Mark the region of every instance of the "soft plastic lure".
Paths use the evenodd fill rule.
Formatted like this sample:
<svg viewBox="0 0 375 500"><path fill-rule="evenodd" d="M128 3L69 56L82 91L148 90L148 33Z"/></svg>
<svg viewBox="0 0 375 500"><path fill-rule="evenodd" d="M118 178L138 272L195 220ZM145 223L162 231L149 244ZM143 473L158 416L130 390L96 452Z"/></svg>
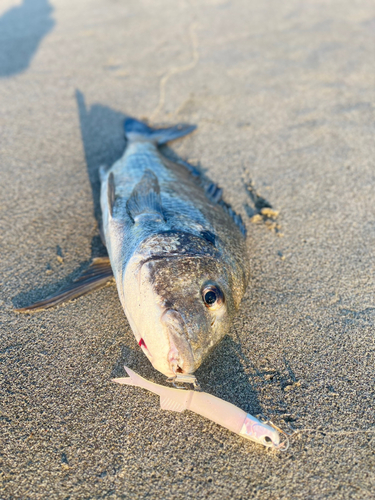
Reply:
<svg viewBox="0 0 375 500"><path fill-rule="evenodd" d="M144 388L160 396L160 404L162 409L181 412L187 409L196 413L218 424L243 437L270 448L279 449L286 449L286 443L280 443L280 435L276 429L266 424L232 404L207 393L191 390L172 389L149 381L143 378L125 366L125 369L129 377L112 379L115 383L130 385Z"/></svg>

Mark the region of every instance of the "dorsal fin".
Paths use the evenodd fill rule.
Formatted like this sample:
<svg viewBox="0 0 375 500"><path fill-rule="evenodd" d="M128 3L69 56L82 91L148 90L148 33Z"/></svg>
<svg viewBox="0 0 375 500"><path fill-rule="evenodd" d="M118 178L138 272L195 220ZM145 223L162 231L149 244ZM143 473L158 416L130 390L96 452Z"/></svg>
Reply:
<svg viewBox="0 0 375 500"><path fill-rule="evenodd" d="M108 205L111 217L113 214L113 209L115 201L115 191L114 176L112 171L109 175L108 179L107 188L107 197Z"/></svg>
<svg viewBox="0 0 375 500"><path fill-rule="evenodd" d="M138 183L134 188L127 202L127 211L134 222L139 222L142 217L152 218L156 220L164 221L160 192L160 188L158 180L155 174L150 170L146 170Z"/></svg>
<svg viewBox="0 0 375 500"><path fill-rule="evenodd" d="M204 186L206 194L207 197L214 203L219 203L222 198L222 189L216 184L212 182L209 182Z"/></svg>
<svg viewBox="0 0 375 500"><path fill-rule="evenodd" d="M222 198L222 189L216 184L212 182L207 178L202 178L201 184L204 190L206 195L212 202L217 204L221 206L227 214L231 217L233 221L238 227L243 235L246 236L246 228L243 222L241 215L236 213L229 204L225 202Z"/></svg>
<svg viewBox="0 0 375 500"><path fill-rule="evenodd" d="M226 212L232 219L235 224L237 225L241 232L244 237L246 237L247 231L242 219L241 215L236 213L229 204L222 200L221 199L218 203Z"/></svg>

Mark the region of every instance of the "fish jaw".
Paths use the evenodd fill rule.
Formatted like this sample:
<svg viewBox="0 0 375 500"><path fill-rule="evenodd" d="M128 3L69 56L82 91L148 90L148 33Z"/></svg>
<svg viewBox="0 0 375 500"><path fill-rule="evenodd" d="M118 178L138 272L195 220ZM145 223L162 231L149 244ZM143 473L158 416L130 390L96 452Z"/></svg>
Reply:
<svg viewBox="0 0 375 500"><path fill-rule="evenodd" d="M149 360L155 369L159 371L168 377L175 377L175 370L178 370L178 363L182 364L182 360L179 354L179 339L169 335L164 323L163 319L168 311L160 299L155 293L150 283L149 273L149 269L147 265L142 265L143 256L138 255L133 257L126 266L122 283L122 288L119 292L124 310L134 335L143 352Z"/></svg>
<svg viewBox="0 0 375 500"><path fill-rule="evenodd" d="M186 325L180 313L172 309L168 309L162 314L161 321L165 330L165 333L169 340L170 348L168 355L168 359L169 365L174 375L178 373L185 374L189 374L195 372L195 365L193 353L186 334Z"/></svg>

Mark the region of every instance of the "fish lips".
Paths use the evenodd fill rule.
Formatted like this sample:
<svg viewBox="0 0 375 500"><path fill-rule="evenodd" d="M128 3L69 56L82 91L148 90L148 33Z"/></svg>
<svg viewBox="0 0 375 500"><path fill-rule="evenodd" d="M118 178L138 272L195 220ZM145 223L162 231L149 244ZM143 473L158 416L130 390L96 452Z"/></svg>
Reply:
<svg viewBox="0 0 375 500"><path fill-rule="evenodd" d="M161 321L162 323L170 342L170 350L168 356L169 365L174 373L193 373L194 371L195 365L193 353L187 335L187 328L184 320L181 314L177 311L173 309L168 309L162 314Z"/></svg>
<svg viewBox="0 0 375 500"><path fill-rule="evenodd" d="M143 335L139 334L136 338L140 337L139 343L144 352L155 368L170 377L178 373L193 373L195 369L195 359L188 338L187 326L181 314L177 311L171 308L167 308L160 303L161 310L160 321L164 333L164 337L167 341L169 345L169 350L165 352L165 358L163 363L164 369L158 361L158 357L155 351L155 346L151 348L147 334L144 341ZM138 270L138 281L139 287L142 280L141 276L143 268L147 274L155 261L166 260L181 258L181 254L170 252L163 252L165 253L153 255L141 261ZM185 258L191 256L184 254ZM133 326L135 332L138 329ZM194 254L190 257L196 257ZM168 365L167 369L164 363Z"/></svg>

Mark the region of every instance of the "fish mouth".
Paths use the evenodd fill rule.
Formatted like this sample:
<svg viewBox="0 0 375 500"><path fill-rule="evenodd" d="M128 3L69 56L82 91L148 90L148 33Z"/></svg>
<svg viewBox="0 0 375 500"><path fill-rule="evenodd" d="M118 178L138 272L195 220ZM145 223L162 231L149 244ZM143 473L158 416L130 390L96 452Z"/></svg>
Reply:
<svg viewBox="0 0 375 500"><path fill-rule="evenodd" d="M186 324L181 314L177 311L173 309L167 309L162 315L161 320L166 332L169 342L170 347L168 355L168 363L173 375L182 374L191 374L194 370L194 358L192 350L186 334Z"/></svg>
<svg viewBox="0 0 375 500"><path fill-rule="evenodd" d="M171 371L170 376L176 375L178 373L191 373L185 370L191 370L190 365L194 366L194 362L189 364L182 359L177 345L181 343L181 337L180 333L186 328L185 323L181 315L176 311L164 308L161 315L160 320L164 327L166 327L166 335L169 342L170 348L167 356L169 367ZM156 254L147 258L140 262L138 277L140 277L143 266L149 262L177 258L192 258L201 257L191 253L189 254L185 252L178 253L174 252L167 252L160 254ZM152 363L153 356L147 347L145 340L141 337L138 343L144 353ZM190 350L189 360L193 357L187 340L186 339L187 346L181 350L186 351ZM168 325L173 325L173 333L169 332ZM173 320L171 323L172 316L174 316Z"/></svg>

